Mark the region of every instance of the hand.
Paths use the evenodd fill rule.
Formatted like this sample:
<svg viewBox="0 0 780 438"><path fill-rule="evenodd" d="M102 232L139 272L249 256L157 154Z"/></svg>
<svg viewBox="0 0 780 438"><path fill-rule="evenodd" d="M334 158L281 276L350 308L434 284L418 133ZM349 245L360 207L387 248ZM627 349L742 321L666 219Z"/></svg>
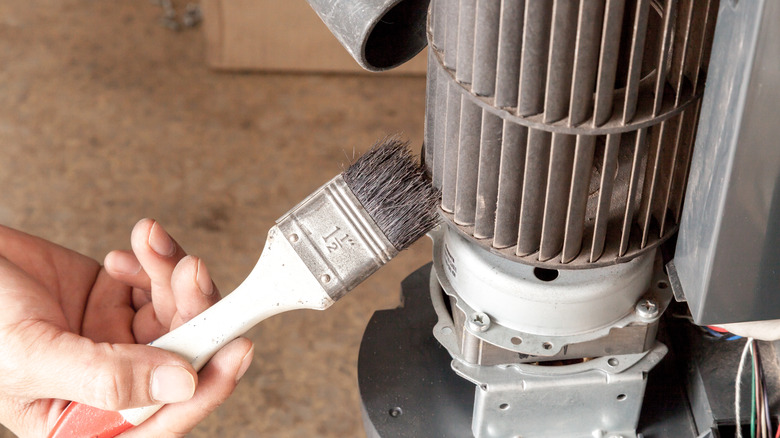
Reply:
<svg viewBox="0 0 780 438"><path fill-rule="evenodd" d="M114 251L108 254L102 267L94 260L44 240L0 226L0 422L22 438L46 436L70 400L109 410L118 410L154 404L169 403L139 427L124 433L122 437L178 437L187 433L230 395L251 361L253 348L250 340L239 338L227 345L197 374L185 360L172 353L144 345L195 316L220 299L204 265L198 258L189 255L153 220L143 219L134 227L131 237L132 251Z"/></svg>

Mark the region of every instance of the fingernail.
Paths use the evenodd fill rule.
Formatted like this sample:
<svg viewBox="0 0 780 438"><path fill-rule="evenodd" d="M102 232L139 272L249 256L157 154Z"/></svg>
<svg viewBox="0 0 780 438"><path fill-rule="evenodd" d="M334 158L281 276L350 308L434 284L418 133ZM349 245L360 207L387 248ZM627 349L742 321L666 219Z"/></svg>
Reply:
<svg viewBox="0 0 780 438"><path fill-rule="evenodd" d="M195 382L193 377L187 370L180 366L163 365L156 368L153 372L151 383L151 395L154 400L161 403L171 403L180 402L188 400L193 396L195 389Z"/></svg>
<svg viewBox="0 0 780 438"><path fill-rule="evenodd" d="M116 272L128 275L134 275L140 272L142 267L135 256L120 252L115 252L113 256L112 256L110 268Z"/></svg>
<svg viewBox="0 0 780 438"><path fill-rule="evenodd" d="M176 248L174 243L170 236L155 222L151 228L148 242L151 248L158 254L162 256L168 257L174 254Z"/></svg>
<svg viewBox="0 0 780 438"><path fill-rule="evenodd" d="M236 383L241 379L248 369L251 363L253 356L254 348L254 344L250 349L243 358L240 366L236 374Z"/></svg>
<svg viewBox="0 0 780 438"><path fill-rule="evenodd" d="M195 277L196 283L202 294L206 296L211 296L214 292L214 288L206 267L202 260L198 259L196 267L196 273Z"/></svg>

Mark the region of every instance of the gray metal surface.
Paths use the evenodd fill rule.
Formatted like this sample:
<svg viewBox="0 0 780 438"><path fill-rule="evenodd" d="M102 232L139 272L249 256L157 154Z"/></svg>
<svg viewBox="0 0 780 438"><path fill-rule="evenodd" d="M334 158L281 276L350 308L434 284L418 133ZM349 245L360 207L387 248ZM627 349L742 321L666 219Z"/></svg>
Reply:
<svg viewBox="0 0 780 438"><path fill-rule="evenodd" d="M620 265L576 271L546 271L510 261L471 244L447 223L430 232L434 241L434 267L430 282L431 302L439 319L432 332L453 358L453 370L477 386L472 429L476 437L576 437L613 436L634 437L647 374L665 354L666 348L655 341L658 320L671 299L671 292L659 258L654 266L652 252Z"/></svg>
<svg viewBox="0 0 780 438"><path fill-rule="evenodd" d="M726 323L780 318L780 163L780 125L777 112L780 99L780 26L780 2L755 0L722 2L719 13L705 95L702 103L700 120L675 258L675 267L694 319L700 324Z"/></svg>
<svg viewBox="0 0 780 438"><path fill-rule="evenodd" d="M548 272L555 278L547 277L536 268L510 261L470 244L466 238L451 230L451 225L444 224L430 233L434 241L434 264L438 282L431 285L432 290L438 290L440 284L452 301L451 310L436 308L442 320L453 318L448 324L438 324L435 333L438 338L457 335L459 343L473 335L481 339L479 349L495 347L524 355L551 357L556 356L570 357L576 352L584 353L581 357L600 356L605 347L594 343L588 344L595 351L587 351L571 346L614 336L611 341L630 341L631 346L614 344L605 346L616 350L628 348L642 352L649 341L651 346L655 331L647 332L647 324L655 322L671 299L671 292L659 261L654 265L654 254L648 254L623 264L587 270ZM474 313L486 313L493 323L490 329L477 333L473 331L464 332L465 318ZM649 317L637 309L637 304L649 299L658 305L658 314ZM640 330L628 339L612 331L630 326ZM446 326L451 329L448 335L442 332ZM492 347L482 347L481 340Z"/></svg>
<svg viewBox="0 0 780 438"><path fill-rule="evenodd" d="M364 69L371 71L380 71L393 68L409 60L423 49L427 43L425 25L429 0L306 0L334 35L350 54Z"/></svg>
<svg viewBox="0 0 780 438"><path fill-rule="evenodd" d="M474 385L454 373L450 367L451 358L432 336L431 330L437 319L430 302L429 283L430 265L426 265L413 273L401 283L402 306L396 309L375 312L367 326L361 343L358 361L358 379L366 432L369 437L418 438L471 438L471 418L474 394Z"/></svg>
<svg viewBox="0 0 780 438"><path fill-rule="evenodd" d="M556 278L541 276L535 268L511 262L468 244L465 238L447 231L448 225L430 232L434 242L434 271L438 274L431 282L432 299L439 321L434 328L434 336L456 357L473 364L491 365L575 359L644 352L653 346L658 320L672 298L669 282L663 271L660 259L647 255L621 265L581 271L548 272ZM488 322L476 329L472 321L475 315ZM440 296L442 289L445 293L444 301Z"/></svg>
<svg viewBox="0 0 780 438"><path fill-rule="evenodd" d="M402 306L396 309L375 312L367 327L361 345L358 363L358 376L366 434L370 438L426 437L437 438L471 438L471 416L475 398L475 386L452 371L450 356L434 339L430 331L436 321L436 316L431 307L429 287L430 265L426 265L402 282ZM674 360L674 354L670 353L649 374L639 426L643 438L693 438L698 436L692 420ZM395 408L401 408L400 416Z"/></svg>
<svg viewBox="0 0 780 438"><path fill-rule="evenodd" d="M277 226L309 270L314 275L331 298L337 300L391 260L398 252L351 191L341 174L321 187L277 221Z"/></svg>
<svg viewBox="0 0 780 438"><path fill-rule="evenodd" d="M602 438L612 437L635 438L648 372L658 364L667 352L667 347L658 342L649 352L632 355L617 355L569 365L550 366L530 365L513 365L505 367L474 367L454 360L453 369L476 384L476 392L472 430L477 438L502 438L519 436L525 438Z"/></svg>
<svg viewBox="0 0 780 438"><path fill-rule="evenodd" d="M427 95L426 162L438 187L442 188L445 217L483 246L509 259L539 266L573 268L607 265L626 261L657 246L676 231L703 82L698 79L707 64L707 43L713 31L715 1L606 0L587 2L535 0L519 1L433 0L429 22L430 51Z"/></svg>

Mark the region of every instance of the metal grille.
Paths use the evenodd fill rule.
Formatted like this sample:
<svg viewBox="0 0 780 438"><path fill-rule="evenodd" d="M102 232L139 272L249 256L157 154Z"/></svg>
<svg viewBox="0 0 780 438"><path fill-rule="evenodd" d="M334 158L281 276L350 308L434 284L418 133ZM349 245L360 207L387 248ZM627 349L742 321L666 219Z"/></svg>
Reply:
<svg viewBox="0 0 780 438"><path fill-rule="evenodd" d="M633 258L667 239L678 227L703 86L718 0L579 0L432 0L428 26L430 44L427 88L426 161L437 187L442 188L442 210L460 230L494 251L530 264L574 268L611 264Z"/></svg>

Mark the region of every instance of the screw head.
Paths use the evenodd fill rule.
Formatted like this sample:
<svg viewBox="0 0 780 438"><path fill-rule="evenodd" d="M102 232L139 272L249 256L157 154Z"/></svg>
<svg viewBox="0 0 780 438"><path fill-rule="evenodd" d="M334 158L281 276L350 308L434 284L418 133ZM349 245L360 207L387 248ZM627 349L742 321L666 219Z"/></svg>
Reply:
<svg viewBox="0 0 780 438"><path fill-rule="evenodd" d="M654 300L650 299L641 299L636 306L636 311L639 316L646 319L652 319L658 316L660 312L660 309L658 305Z"/></svg>
<svg viewBox="0 0 780 438"><path fill-rule="evenodd" d="M476 312L471 314L468 320L468 325L470 329L476 332L485 332L491 326L491 321L488 315L483 312Z"/></svg>

